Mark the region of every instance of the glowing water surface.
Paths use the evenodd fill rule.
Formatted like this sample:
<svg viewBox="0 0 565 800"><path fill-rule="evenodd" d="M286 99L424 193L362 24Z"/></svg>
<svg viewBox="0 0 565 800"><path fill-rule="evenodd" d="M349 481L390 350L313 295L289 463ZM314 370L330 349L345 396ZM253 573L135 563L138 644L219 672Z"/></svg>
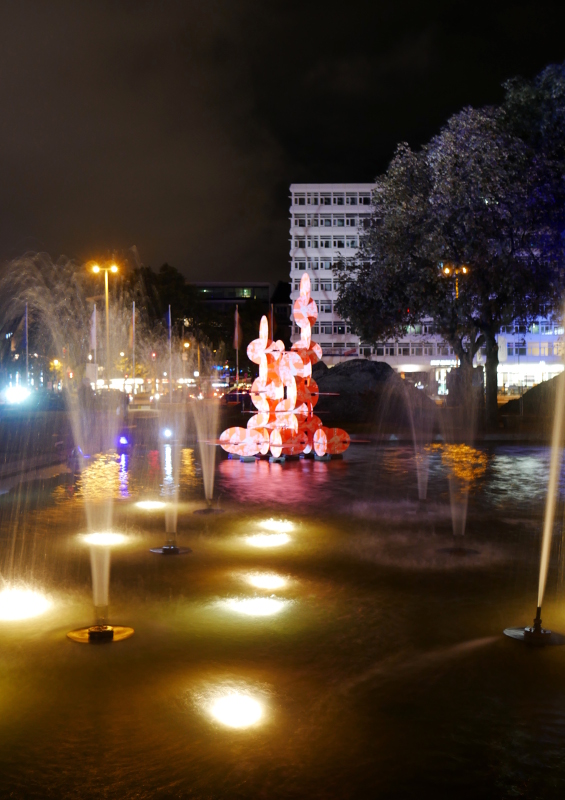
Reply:
<svg viewBox="0 0 565 800"><path fill-rule="evenodd" d="M44 595L39 592L30 589L20 588L5 588L0 593L0 620L5 621L15 621L29 619L45 613L52 605L51 601Z"/></svg>
<svg viewBox="0 0 565 800"><path fill-rule="evenodd" d="M238 613L250 616L268 616L277 614L284 610L288 605L288 601L277 598L253 597L255 598L231 598L227 600L221 601L222 606Z"/></svg>
<svg viewBox="0 0 565 800"><path fill-rule="evenodd" d="M110 532L101 532L83 535L83 540L88 544L94 546L113 546L122 544L127 541L127 537L122 534Z"/></svg>
<svg viewBox="0 0 565 800"><path fill-rule="evenodd" d="M212 705L210 711L213 717L220 722L225 725L232 728L247 728L259 722L263 715L263 709L261 704L251 696L235 692L219 698Z"/></svg>
<svg viewBox="0 0 565 800"><path fill-rule="evenodd" d="M265 548L281 546L291 541L290 537L285 533L280 533L278 534L257 534L246 537L247 542L250 546Z"/></svg>
<svg viewBox="0 0 565 800"><path fill-rule="evenodd" d="M253 573L246 576L245 579L248 583L256 588L271 590L279 589L283 587L287 584L287 580L283 577L274 573Z"/></svg>

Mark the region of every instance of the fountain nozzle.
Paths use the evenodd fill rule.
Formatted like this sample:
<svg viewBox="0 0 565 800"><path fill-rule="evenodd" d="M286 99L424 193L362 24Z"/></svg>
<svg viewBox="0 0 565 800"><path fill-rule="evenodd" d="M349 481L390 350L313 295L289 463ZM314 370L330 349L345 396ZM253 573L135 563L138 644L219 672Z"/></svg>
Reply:
<svg viewBox="0 0 565 800"><path fill-rule="evenodd" d="M524 628L524 642L532 646L543 646L549 643L552 635L552 631L542 628L541 611L541 606L538 606L536 612L536 616L533 622L533 626Z"/></svg>

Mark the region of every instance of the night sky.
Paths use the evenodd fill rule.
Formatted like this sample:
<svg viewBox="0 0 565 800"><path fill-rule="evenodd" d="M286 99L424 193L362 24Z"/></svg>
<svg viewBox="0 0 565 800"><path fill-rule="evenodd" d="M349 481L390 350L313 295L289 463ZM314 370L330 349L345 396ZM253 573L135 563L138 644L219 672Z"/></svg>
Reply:
<svg viewBox="0 0 565 800"><path fill-rule="evenodd" d="M134 245L141 263L157 267L167 260L192 280L288 279L288 184L303 181L369 181L385 169L398 141L407 141L415 148L429 139L452 113L466 105L483 105L501 99L500 82L516 73L531 78L548 63L565 61L563 2L400 2L355 0L340 2L249 0L162 2L83 0L0 0L0 259L12 258L32 249L83 260L129 252Z"/></svg>

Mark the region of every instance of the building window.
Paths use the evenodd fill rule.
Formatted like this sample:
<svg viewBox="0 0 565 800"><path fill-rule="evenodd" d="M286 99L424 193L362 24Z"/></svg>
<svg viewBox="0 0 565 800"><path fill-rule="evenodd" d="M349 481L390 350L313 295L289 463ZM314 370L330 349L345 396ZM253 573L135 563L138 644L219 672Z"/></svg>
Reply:
<svg viewBox="0 0 565 800"><path fill-rule="evenodd" d="M393 344L388 344L390 345L385 345L385 354L388 356L395 356L396 352L396 346Z"/></svg>
<svg viewBox="0 0 565 800"><path fill-rule="evenodd" d="M325 227L331 227L332 225L332 220L331 216L321 216L320 219L320 226Z"/></svg>
<svg viewBox="0 0 565 800"><path fill-rule="evenodd" d="M346 204L352 206L356 206L357 204L357 194L355 193L346 193Z"/></svg>
<svg viewBox="0 0 565 800"><path fill-rule="evenodd" d="M435 348L433 344L425 344L424 347L424 354L430 356L434 355L435 353Z"/></svg>
<svg viewBox="0 0 565 800"><path fill-rule="evenodd" d="M306 204L306 199L304 194L295 194L294 197L294 204L302 206Z"/></svg>
<svg viewBox="0 0 565 800"><path fill-rule="evenodd" d="M539 343L529 343L528 346L528 355L531 356L539 356L540 354L540 347Z"/></svg>
<svg viewBox="0 0 565 800"><path fill-rule="evenodd" d="M332 334L332 324L330 323L320 323L320 333L325 334Z"/></svg>
<svg viewBox="0 0 565 800"><path fill-rule="evenodd" d="M323 249L330 249L331 247L331 238L326 237L322 237L320 240L320 247Z"/></svg>
<svg viewBox="0 0 565 800"><path fill-rule="evenodd" d="M352 215L348 215L346 218L346 226L349 227L357 227L357 217Z"/></svg>
<svg viewBox="0 0 565 800"><path fill-rule="evenodd" d="M448 356L449 354L449 347L445 345L438 345L437 350L437 354L440 356Z"/></svg>
<svg viewBox="0 0 565 800"><path fill-rule="evenodd" d="M340 193L334 193L333 198L333 203L334 205L343 206L345 202L344 194Z"/></svg>
<svg viewBox="0 0 565 800"><path fill-rule="evenodd" d="M344 248L345 246L345 242L344 238L340 237L334 237L333 242L333 247L336 248Z"/></svg>
<svg viewBox="0 0 565 800"><path fill-rule="evenodd" d="M311 282L311 291L313 292L317 292L318 290L319 285L317 280Z"/></svg>
<svg viewBox="0 0 565 800"><path fill-rule="evenodd" d="M366 206L370 205L371 200L371 196L370 193L359 193L359 204L362 205L366 205Z"/></svg>
<svg viewBox="0 0 565 800"><path fill-rule="evenodd" d="M304 215L295 215L294 218L294 223L295 227L306 227L306 216Z"/></svg>
<svg viewBox="0 0 565 800"><path fill-rule="evenodd" d="M345 218L342 216L334 216L333 221L333 225L337 227L344 227L345 225Z"/></svg>
<svg viewBox="0 0 565 800"><path fill-rule="evenodd" d="M331 291L332 289L332 285L331 281L321 281L320 284L320 290L323 291Z"/></svg>
<svg viewBox="0 0 565 800"><path fill-rule="evenodd" d="M563 353L563 343L561 342L555 342L553 345L553 354L556 356L562 357Z"/></svg>
<svg viewBox="0 0 565 800"><path fill-rule="evenodd" d="M306 268L306 261L304 260L297 260L296 262L295 260L295 265L298 270L305 270Z"/></svg>
<svg viewBox="0 0 565 800"><path fill-rule="evenodd" d="M319 309L320 313L326 314L328 313L332 314L332 303L330 302L321 302L317 305L319 305Z"/></svg>
<svg viewBox="0 0 565 800"><path fill-rule="evenodd" d="M320 205L330 206L331 204L331 194L327 193L321 193L320 196Z"/></svg>
<svg viewBox="0 0 565 800"><path fill-rule="evenodd" d="M399 343L398 346L398 355L401 356L409 356L410 354L410 346L406 343Z"/></svg>
<svg viewBox="0 0 565 800"><path fill-rule="evenodd" d="M422 356L423 352L422 346L413 346L415 345L411 346L411 355L416 356Z"/></svg>
<svg viewBox="0 0 565 800"><path fill-rule="evenodd" d="M549 355L548 342L543 342L545 343L540 343L540 356L544 357Z"/></svg>
<svg viewBox="0 0 565 800"><path fill-rule="evenodd" d="M375 352L376 356L384 356L384 346L382 345L377 345L375 349ZM370 348L368 354L366 349L365 348L364 353L365 355L370 354L371 351Z"/></svg>
<svg viewBox="0 0 565 800"><path fill-rule="evenodd" d="M358 241L356 237L348 237L346 240L346 247L349 248L357 248L358 246Z"/></svg>
<svg viewBox="0 0 565 800"><path fill-rule="evenodd" d="M307 220L307 222L308 226L313 227L318 227L319 220L318 219L318 215L308 215Z"/></svg>
<svg viewBox="0 0 565 800"><path fill-rule="evenodd" d="M527 350L525 342L523 343L516 343L514 348L516 357L517 356L526 356L527 352Z"/></svg>
<svg viewBox="0 0 565 800"><path fill-rule="evenodd" d="M322 259L320 262L320 269L325 270L331 270L332 268L332 261L327 259Z"/></svg>
<svg viewBox="0 0 565 800"><path fill-rule="evenodd" d="M318 271L319 267L319 259L315 258L308 258L307 261L308 265L308 269L314 271Z"/></svg>
<svg viewBox="0 0 565 800"><path fill-rule="evenodd" d="M360 226L364 228L364 229L368 229L370 226L370 216L366 215L364 215L359 217Z"/></svg>
<svg viewBox="0 0 565 800"><path fill-rule="evenodd" d="M344 324L338 323L340 324L334 324L333 329L333 333L337 335L345 335L346 331L346 327L345 324Z"/></svg>
<svg viewBox="0 0 565 800"><path fill-rule="evenodd" d="M319 246L319 242L318 237L308 237L307 241L308 245L308 247L317 249Z"/></svg>
<svg viewBox="0 0 565 800"><path fill-rule="evenodd" d="M307 193L307 201L308 205L318 205L318 194L316 193Z"/></svg>
<svg viewBox="0 0 565 800"><path fill-rule="evenodd" d="M541 329L541 333L544 335L552 335L553 333L553 325L551 324L542 324Z"/></svg>
<svg viewBox="0 0 565 800"><path fill-rule="evenodd" d="M295 248L305 249L306 245L306 239L304 238L295 238L294 243Z"/></svg>
<svg viewBox="0 0 565 800"><path fill-rule="evenodd" d="M299 280L295 280L294 283L294 291L299 291L300 289L300 282Z"/></svg>
<svg viewBox="0 0 565 800"><path fill-rule="evenodd" d="M514 344L512 343L508 343L507 346L507 354L509 357L513 357L514 353Z"/></svg>
<svg viewBox="0 0 565 800"><path fill-rule="evenodd" d="M317 323L312 326L312 334L318 334L319 332L319 326Z"/></svg>

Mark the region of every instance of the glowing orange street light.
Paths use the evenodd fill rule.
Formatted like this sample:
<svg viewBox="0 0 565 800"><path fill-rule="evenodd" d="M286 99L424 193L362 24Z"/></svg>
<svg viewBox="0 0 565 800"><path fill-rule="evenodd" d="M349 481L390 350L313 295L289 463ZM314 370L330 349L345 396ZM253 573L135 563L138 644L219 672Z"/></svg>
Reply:
<svg viewBox="0 0 565 800"><path fill-rule="evenodd" d="M445 265L442 270L443 274L447 276L453 274L455 277L455 291L456 299L460 298L459 297L459 274L466 274L469 272L469 268L465 266L456 267L449 265Z"/></svg>
<svg viewBox="0 0 565 800"><path fill-rule="evenodd" d="M106 326L106 354L107 366L108 386L109 388L110 372L110 353L109 320L109 299L108 276L108 272L115 274L118 272L118 267L114 264L110 264L107 266L101 266L95 263L92 267L92 271L97 275L100 271L104 271L105 279L105 304Z"/></svg>

